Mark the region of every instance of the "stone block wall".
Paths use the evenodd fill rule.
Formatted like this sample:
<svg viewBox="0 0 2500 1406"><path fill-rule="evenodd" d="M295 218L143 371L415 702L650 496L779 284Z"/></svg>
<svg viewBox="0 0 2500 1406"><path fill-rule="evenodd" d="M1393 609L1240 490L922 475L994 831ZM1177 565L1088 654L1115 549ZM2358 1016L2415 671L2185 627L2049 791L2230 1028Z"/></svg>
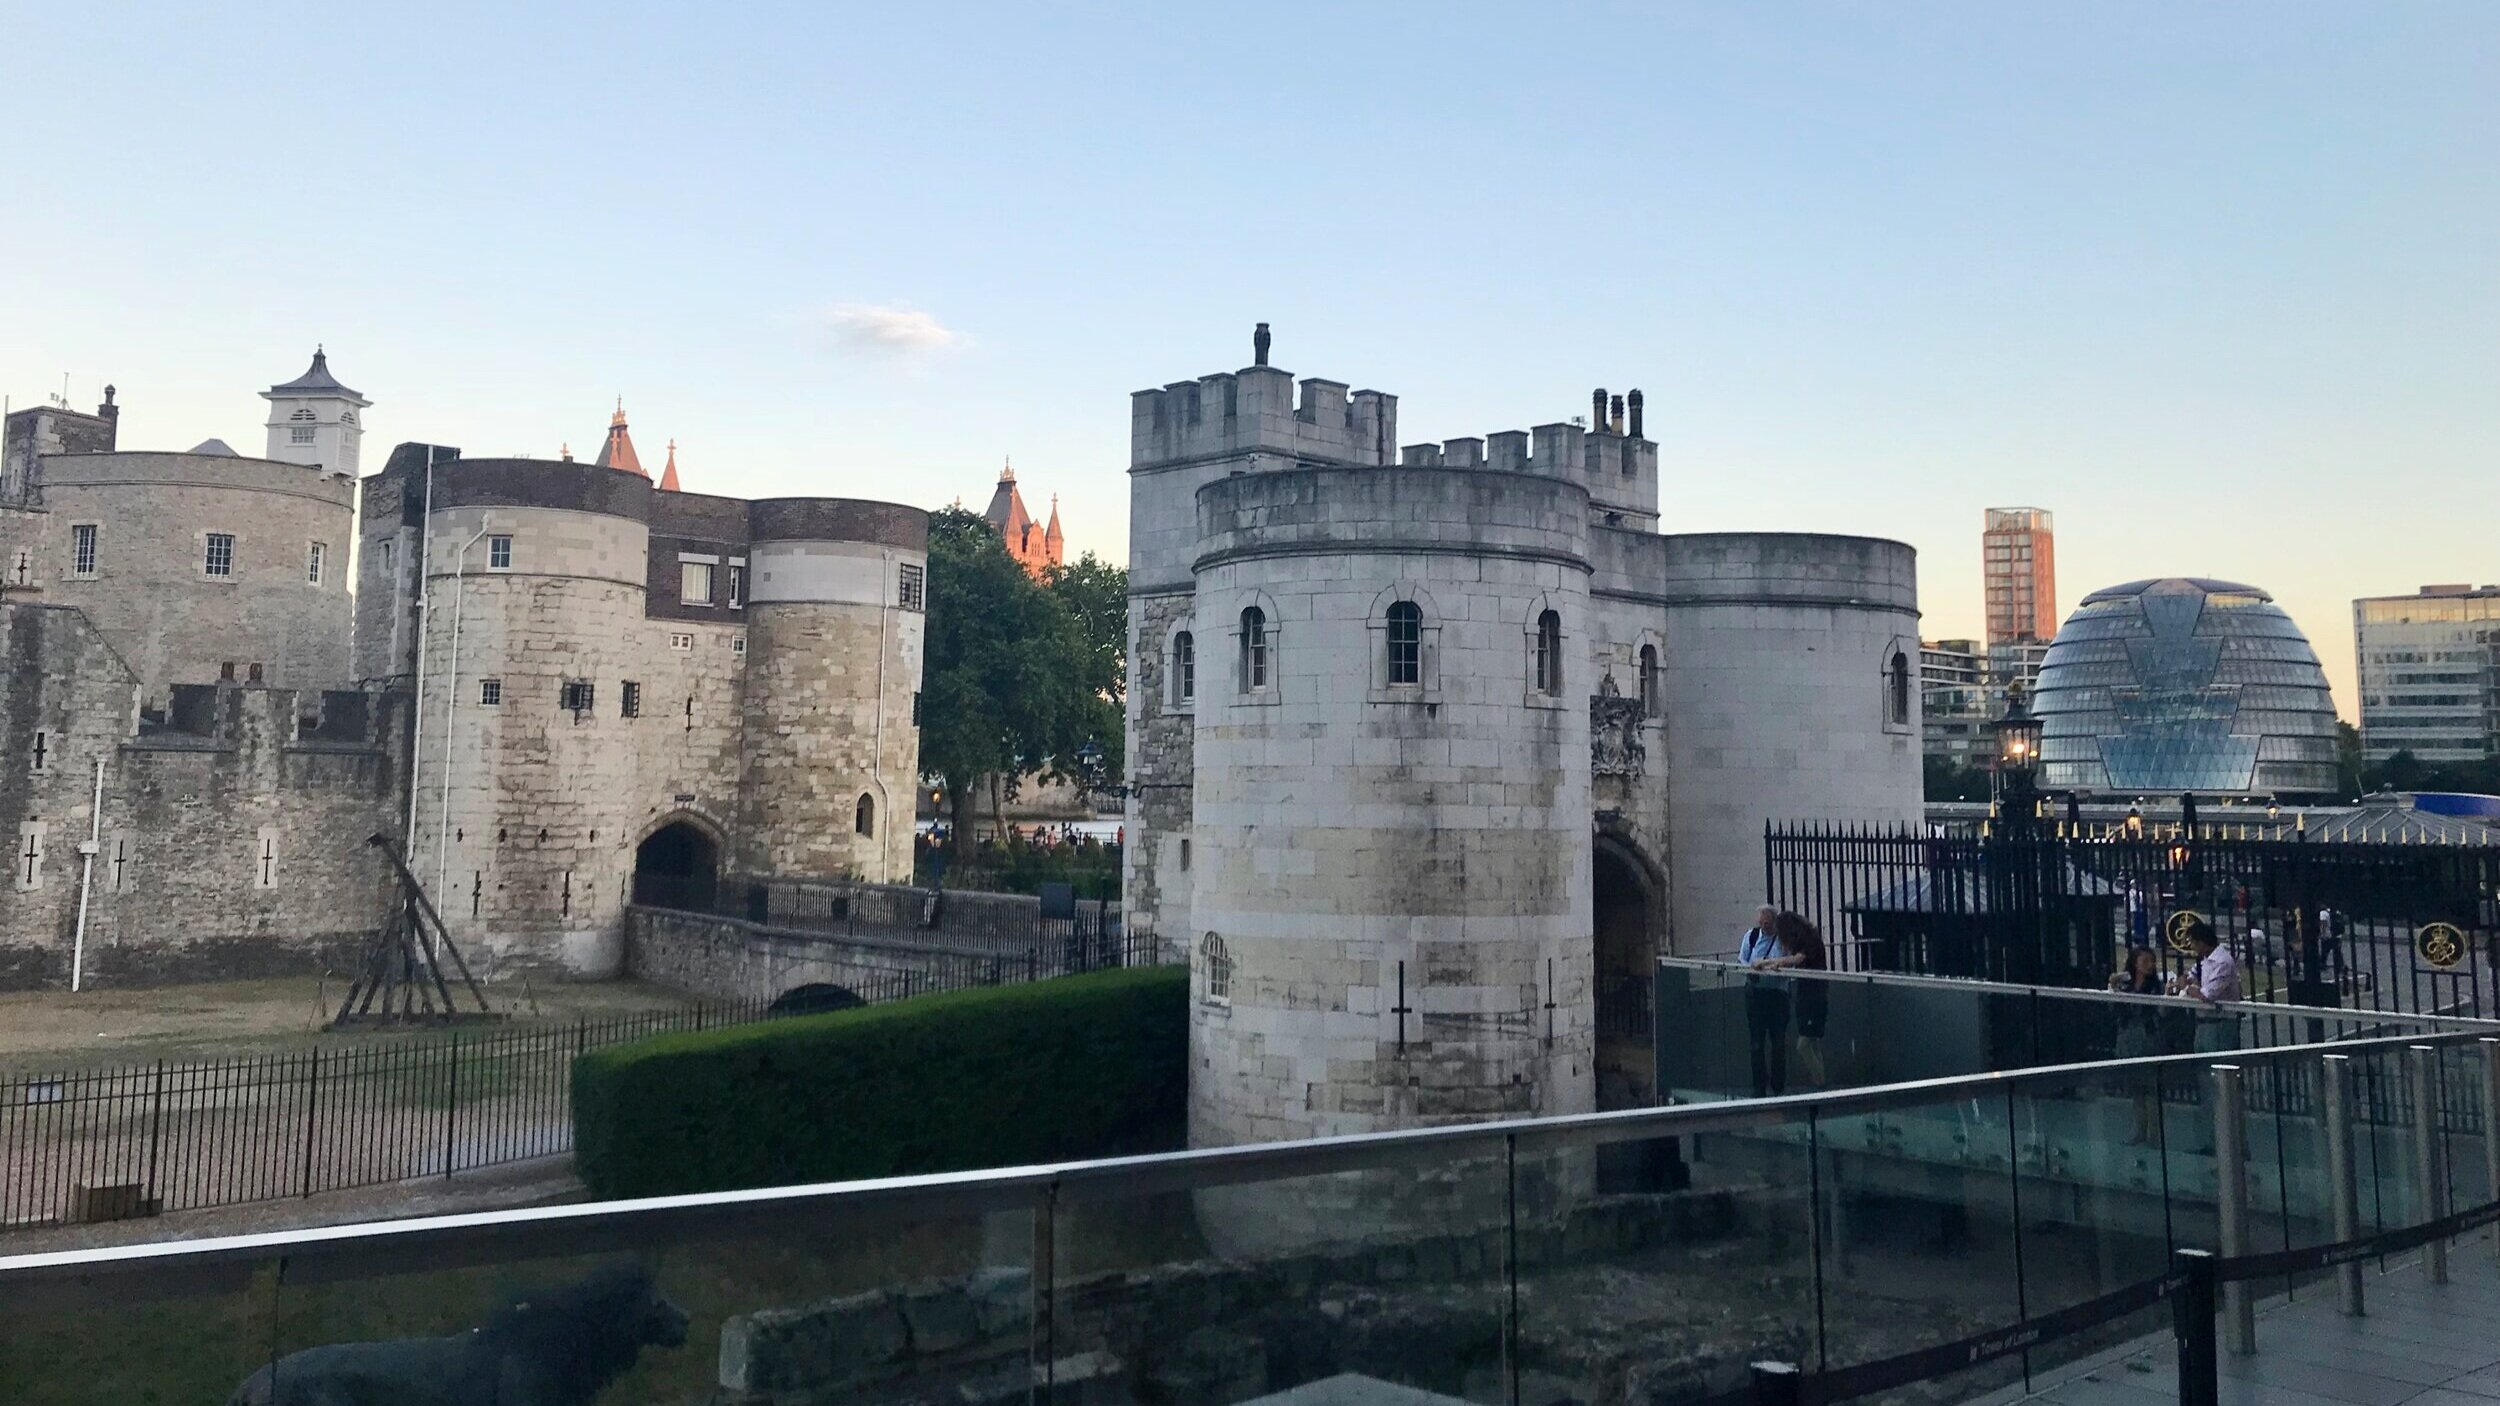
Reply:
<svg viewBox="0 0 2500 1406"><path fill-rule="evenodd" d="M1588 612L1585 490L1567 478L1404 467L1288 471L1230 478L1201 490L1196 612L1202 626L1195 740L1193 938L1199 997L1193 1024L1192 1144L1268 1141L1491 1116L1585 1112L1593 1098L1589 928ZM1395 685L1386 673L1385 617L1401 601L1421 613L1421 679ZM1561 618L1562 685L1550 694L1534 678L1537 620L1550 609ZM1242 617L1254 608L1265 616L1271 679L1261 688L1245 675ZM1230 978L1212 989L1213 933Z"/></svg>
<svg viewBox="0 0 2500 1406"><path fill-rule="evenodd" d="M689 815L725 836L736 811L743 628L647 619L644 610L645 529L639 521L599 513L501 505L437 507L429 552L435 601L425 639L424 728L417 771L415 868L472 958L492 970L522 964L583 976L612 975L622 967L618 933L639 841L673 816ZM495 569L480 533L512 537L509 569ZM568 684L588 687L587 707L566 707ZM634 716L626 715L627 684L633 684Z"/></svg>
<svg viewBox="0 0 2500 1406"><path fill-rule="evenodd" d="M380 922L389 888L387 865L364 840L380 829L394 834L406 722L403 701L386 694L329 703L338 724L302 736L304 718L323 716L320 697L282 689L192 685L177 712L185 729L139 725L140 680L80 611L0 604L0 809L14 848L9 882L0 885L0 987L56 986L68 981L76 932L83 843L95 831L82 976L90 983L127 984L343 968ZM95 789L97 760L103 763L100 822Z"/></svg>
<svg viewBox="0 0 2500 1406"><path fill-rule="evenodd" d="M53 578L45 599L79 607L139 675L153 705L161 705L173 683L239 682L314 689L340 686L349 680L354 487L350 477L305 466L219 455L120 452L55 455L44 460L45 505L53 521L43 571ZM213 532L234 538L230 574L212 577L205 570L207 537ZM81 523L96 527L95 571L73 572L72 533ZM314 544L323 555L319 581L310 578Z"/></svg>
<svg viewBox="0 0 2500 1406"><path fill-rule="evenodd" d="M1682 956L1730 953L1760 900L1764 823L1809 820L1910 827L1924 817L1916 670L1919 641L1914 550L1895 541L1801 534L1700 534L1660 539L1655 611L1666 639L1670 846L1678 875L1672 907L1673 950ZM1888 717L1885 667L1895 653L1905 654L1913 679L1906 717Z"/></svg>
<svg viewBox="0 0 2500 1406"><path fill-rule="evenodd" d="M625 974L709 999L764 1004L802 985L825 984L841 987L868 1001L891 999L918 991L1005 984L1057 972L1032 952L994 952L985 944L952 942L939 935L873 931L837 933L654 908L632 907L623 915Z"/></svg>

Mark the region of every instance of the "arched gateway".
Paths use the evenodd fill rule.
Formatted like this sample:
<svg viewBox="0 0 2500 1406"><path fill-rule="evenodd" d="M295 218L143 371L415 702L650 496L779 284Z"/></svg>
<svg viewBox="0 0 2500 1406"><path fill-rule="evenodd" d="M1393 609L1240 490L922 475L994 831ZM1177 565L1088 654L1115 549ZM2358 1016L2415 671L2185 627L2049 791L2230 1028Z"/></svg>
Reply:
<svg viewBox="0 0 2500 1406"><path fill-rule="evenodd" d="M697 910L711 909L717 892L720 845L715 835L691 817L680 816L663 823L637 846L632 891L635 904Z"/></svg>

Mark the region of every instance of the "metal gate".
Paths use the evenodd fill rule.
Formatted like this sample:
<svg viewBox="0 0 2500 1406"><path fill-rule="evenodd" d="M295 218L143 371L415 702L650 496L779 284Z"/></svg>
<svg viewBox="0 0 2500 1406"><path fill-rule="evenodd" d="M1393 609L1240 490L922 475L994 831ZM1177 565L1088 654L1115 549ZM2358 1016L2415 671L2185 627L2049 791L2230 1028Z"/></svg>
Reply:
<svg viewBox="0 0 2500 1406"><path fill-rule="evenodd" d="M2215 828L2093 834L2046 826L2032 833L1941 836L1912 829L1773 824L1765 836L1765 901L1799 913L1823 929L1837 968L2085 987L2105 985L2129 945L2159 950L2175 968L2187 960L2177 936L2191 916L2209 922L2244 964L2247 998L2420 1014L2500 1014L2500 910L2500 846L2317 842L2240 836Z"/></svg>

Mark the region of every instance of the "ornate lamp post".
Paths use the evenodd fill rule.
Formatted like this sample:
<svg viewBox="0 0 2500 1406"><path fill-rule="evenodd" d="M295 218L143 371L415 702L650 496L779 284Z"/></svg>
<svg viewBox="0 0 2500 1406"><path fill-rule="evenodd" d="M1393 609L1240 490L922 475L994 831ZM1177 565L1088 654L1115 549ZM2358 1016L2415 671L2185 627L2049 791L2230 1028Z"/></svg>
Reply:
<svg viewBox="0 0 2500 1406"><path fill-rule="evenodd" d="M2018 685L2009 689L2006 713L1992 725L1997 745L1996 778L1997 802L2003 826L2009 834L2028 835L2037 823L2040 798L2037 780L2043 725L2029 710L2024 692Z"/></svg>

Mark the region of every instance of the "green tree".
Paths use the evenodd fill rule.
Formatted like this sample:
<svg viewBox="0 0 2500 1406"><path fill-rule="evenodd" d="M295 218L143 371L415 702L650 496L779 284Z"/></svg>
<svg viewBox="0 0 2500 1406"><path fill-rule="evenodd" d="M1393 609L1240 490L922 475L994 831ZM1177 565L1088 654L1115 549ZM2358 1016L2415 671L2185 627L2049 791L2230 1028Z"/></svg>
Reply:
<svg viewBox="0 0 2500 1406"><path fill-rule="evenodd" d="M2338 791L2344 799L2356 799L2364 793L2364 759L2360 732L2354 725L2337 720L2337 737Z"/></svg>
<svg viewBox="0 0 2500 1406"><path fill-rule="evenodd" d="M1080 680L1100 706L1094 710L1090 741L1101 749L1103 781L1116 784L1124 774L1124 715L1128 577L1125 567L1111 565L1088 551L1076 562L1051 568L1044 577L1044 587L1065 606L1075 621L1081 646Z"/></svg>
<svg viewBox="0 0 2500 1406"><path fill-rule="evenodd" d="M1957 764L1947 757L1928 755L1923 758L1924 797L1929 801L1987 801L1990 795L1990 778L1986 771L1978 767Z"/></svg>
<svg viewBox="0 0 2500 1406"><path fill-rule="evenodd" d="M1116 673L1107 679L1084 626L1061 593L1036 583L979 516L952 507L931 514L926 637L921 706L921 770L946 784L957 835L969 836L974 795L993 786L1012 792L1019 775L1035 771L1056 776L1075 775L1077 749L1088 740L1116 748L1120 731Z"/></svg>

